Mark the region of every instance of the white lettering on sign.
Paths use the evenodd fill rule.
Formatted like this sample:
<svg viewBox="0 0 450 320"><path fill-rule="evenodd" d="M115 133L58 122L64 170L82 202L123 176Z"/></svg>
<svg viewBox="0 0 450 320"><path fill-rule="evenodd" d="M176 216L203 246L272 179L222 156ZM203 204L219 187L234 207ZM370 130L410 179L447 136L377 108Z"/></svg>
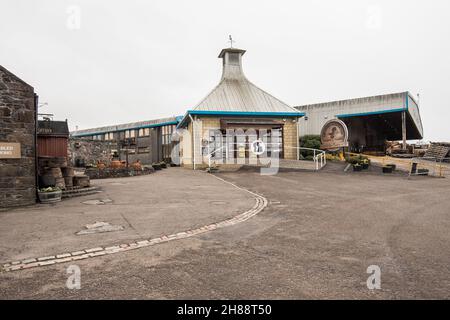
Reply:
<svg viewBox="0 0 450 320"><path fill-rule="evenodd" d="M21 148L20 143L8 143L0 142L0 158L7 159L17 159L21 158Z"/></svg>

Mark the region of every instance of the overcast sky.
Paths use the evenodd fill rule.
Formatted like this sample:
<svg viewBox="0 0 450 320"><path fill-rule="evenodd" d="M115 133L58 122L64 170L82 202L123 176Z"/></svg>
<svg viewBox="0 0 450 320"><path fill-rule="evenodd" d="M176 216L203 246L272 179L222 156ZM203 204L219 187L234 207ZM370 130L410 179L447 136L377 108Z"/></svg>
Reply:
<svg viewBox="0 0 450 320"><path fill-rule="evenodd" d="M221 63L217 57L221 49L228 46L228 35L232 34L236 42L235 46L247 50L243 63L245 73L252 82L292 106L395 92L408 91L421 95L421 112L426 140L450 141L450 0L418 1L365 1L359 0L337 1L277 1L207 0L174 1L28 0L0 0L0 64L33 86L40 97L40 103L48 102L39 112L54 113L56 119L68 119L71 130L137 121L183 114L197 103L217 84L221 74Z"/></svg>

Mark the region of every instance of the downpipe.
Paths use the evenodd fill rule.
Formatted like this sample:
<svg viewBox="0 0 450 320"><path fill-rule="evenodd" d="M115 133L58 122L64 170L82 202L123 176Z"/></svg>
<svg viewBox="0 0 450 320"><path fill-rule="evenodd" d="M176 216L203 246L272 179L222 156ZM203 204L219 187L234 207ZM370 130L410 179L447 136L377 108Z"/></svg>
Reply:
<svg viewBox="0 0 450 320"><path fill-rule="evenodd" d="M193 152L193 170L196 170L196 154L195 131L195 124L194 120L191 115L190 112L188 115L192 123L193 132L192 136Z"/></svg>

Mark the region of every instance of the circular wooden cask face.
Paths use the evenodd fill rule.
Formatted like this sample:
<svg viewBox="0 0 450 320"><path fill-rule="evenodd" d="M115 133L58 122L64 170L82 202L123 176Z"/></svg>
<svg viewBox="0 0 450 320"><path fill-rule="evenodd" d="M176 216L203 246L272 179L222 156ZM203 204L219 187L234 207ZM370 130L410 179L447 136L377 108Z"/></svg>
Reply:
<svg viewBox="0 0 450 320"><path fill-rule="evenodd" d="M323 127L321 131L321 149L332 151L338 150L340 148L348 146L348 131L347 127L343 121L336 119L334 119L327 122Z"/></svg>

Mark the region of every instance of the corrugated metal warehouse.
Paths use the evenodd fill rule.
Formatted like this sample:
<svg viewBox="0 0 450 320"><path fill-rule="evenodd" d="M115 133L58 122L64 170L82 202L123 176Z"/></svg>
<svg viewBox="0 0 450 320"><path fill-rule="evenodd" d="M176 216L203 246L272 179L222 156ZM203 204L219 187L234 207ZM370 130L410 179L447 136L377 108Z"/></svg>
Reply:
<svg viewBox="0 0 450 320"><path fill-rule="evenodd" d="M397 93L337 101L309 105L297 106L296 109L304 113L305 117L299 120L299 130L300 136L311 135L319 135L325 123L331 119L340 119L347 125L349 133L349 145L351 150L356 152L365 151L380 151L384 150L386 140L418 140L423 138L423 129L418 104L409 92Z"/></svg>

